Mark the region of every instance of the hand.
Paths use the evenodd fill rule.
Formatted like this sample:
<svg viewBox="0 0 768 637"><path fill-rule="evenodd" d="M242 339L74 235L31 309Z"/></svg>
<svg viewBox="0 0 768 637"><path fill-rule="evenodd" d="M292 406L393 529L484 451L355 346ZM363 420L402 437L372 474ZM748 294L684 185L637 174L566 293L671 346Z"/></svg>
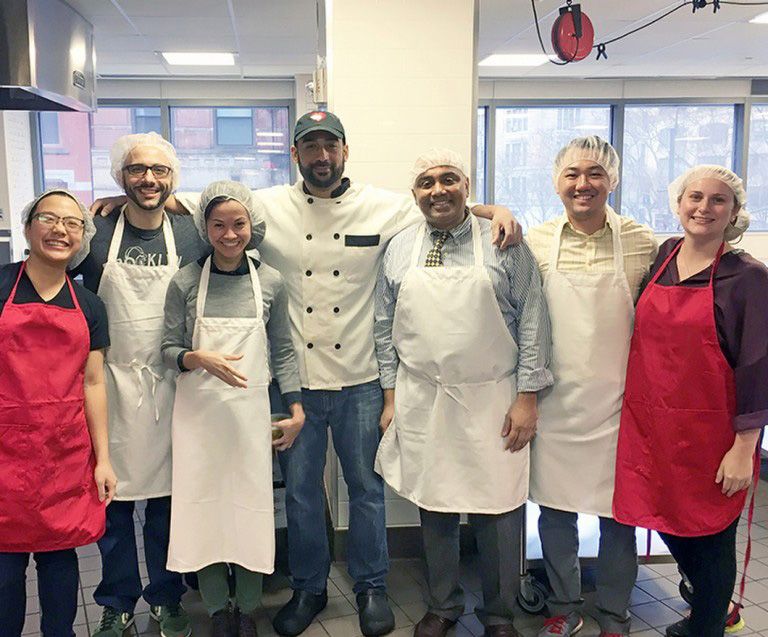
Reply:
<svg viewBox="0 0 768 637"><path fill-rule="evenodd" d="M296 402L289 406L291 413L291 418L275 422L273 425L283 430L280 438L273 440L272 445L279 451L283 451L290 448L303 427L305 420L305 415L301 403Z"/></svg>
<svg viewBox="0 0 768 637"><path fill-rule="evenodd" d="M507 412L501 434L502 438L507 438L504 448L515 452L521 450L528 444L536 432L538 416L536 393L520 393Z"/></svg>
<svg viewBox="0 0 768 637"><path fill-rule="evenodd" d="M503 206L491 206L493 212L493 216L491 221L492 235L492 243L498 246L500 250L504 250L512 245L518 245L522 240L522 228L514 216L509 209Z"/></svg>
<svg viewBox="0 0 768 637"><path fill-rule="evenodd" d="M105 460L97 463L94 472L94 479L97 487L100 502L106 501L107 506L111 502L115 494L117 479L109 460Z"/></svg>
<svg viewBox="0 0 768 637"><path fill-rule="evenodd" d="M715 482L722 485L722 493L728 497L731 497L740 491L749 488L753 477L754 447L745 447L737 441L723 457L717 472Z"/></svg>
<svg viewBox="0 0 768 637"><path fill-rule="evenodd" d="M213 351L203 350L195 350L185 354L183 360L184 365L188 370L196 369L201 367L227 384L233 387L240 388L247 388L246 382L248 379L229 364L232 361L237 361L242 359L243 355L231 355Z"/></svg>
<svg viewBox="0 0 768 637"><path fill-rule="evenodd" d="M386 431L394 417L394 389L384 389L384 402L379 424L382 433L386 432Z"/></svg>
<svg viewBox="0 0 768 637"><path fill-rule="evenodd" d="M91 213L95 216L98 212L102 216L107 216L111 213L120 209L127 201L127 198L124 194L119 196L107 197L96 199L93 203L90 208Z"/></svg>

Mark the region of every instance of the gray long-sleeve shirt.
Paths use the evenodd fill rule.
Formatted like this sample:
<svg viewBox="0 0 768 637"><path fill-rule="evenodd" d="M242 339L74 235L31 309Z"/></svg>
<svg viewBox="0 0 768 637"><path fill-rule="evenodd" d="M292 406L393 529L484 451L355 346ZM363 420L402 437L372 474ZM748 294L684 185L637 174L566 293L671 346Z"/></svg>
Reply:
<svg viewBox="0 0 768 637"><path fill-rule="evenodd" d="M256 265L263 298L263 317L266 326L272 371L288 404L301 400L298 366L291 339L288 312L288 297L282 277L278 271L252 258L252 262ZM164 360L168 367L179 371L179 355L192 349L192 337L196 315L196 307L200 278L205 257L178 270L171 280L166 295L164 329L161 347ZM247 263L243 261L239 269L230 273L222 273L213 265L204 311L206 316L227 317L255 317L256 312Z"/></svg>
<svg viewBox="0 0 768 637"><path fill-rule="evenodd" d="M491 223L487 220L478 218L485 263L502 316L519 349L517 383L519 392L535 392L552 384L554 379L548 368L551 358L551 328L537 263L525 241L502 252L491 244ZM382 389L394 388L399 358L392 342L392 326L397 298L402 280L409 267L414 243L421 225L417 223L392 239L385 253L378 276L375 293L375 316L374 335ZM471 227L468 216L464 222L452 230L442 249L444 267L467 266L474 263ZM421 246L419 262L423 264L433 242L430 225ZM468 311L472 308L461 308Z"/></svg>

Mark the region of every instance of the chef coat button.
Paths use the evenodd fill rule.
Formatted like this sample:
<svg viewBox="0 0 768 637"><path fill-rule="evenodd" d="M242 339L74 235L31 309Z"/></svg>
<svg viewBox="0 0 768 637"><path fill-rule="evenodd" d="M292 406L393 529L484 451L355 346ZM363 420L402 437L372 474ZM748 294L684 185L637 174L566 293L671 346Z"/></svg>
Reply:
<svg viewBox="0 0 768 637"><path fill-rule="evenodd" d="M310 277L312 275L312 271L311 270L307 270L306 273L305 273L307 277Z"/></svg>
<svg viewBox="0 0 768 637"><path fill-rule="evenodd" d="M307 307L306 310L307 313L311 314L313 312L313 308L311 307Z"/></svg>
<svg viewBox="0 0 768 637"><path fill-rule="evenodd" d="M341 348L341 345L337 343L337 344L334 345L335 349L338 350Z"/></svg>
<svg viewBox="0 0 768 637"><path fill-rule="evenodd" d="M307 240L311 240L312 239L312 235L311 234L307 234L306 237Z"/></svg>
<svg viewBox="0 0 768 637"><path fill-rule="evenodd" d="M333 238L336 240L340 239L340 234L338 233L334 233Z"/></svg>
<svg viewBox="0 0 768 637"><path fill-rule="evenodd" d="M334 307L333 310L334 313L338 313L340 312L340 308L338 307Z"/></svg>
<svg viewBox="0 0 768 637"><path fill-rule="evenodd" d="M311 204L314 202L314 199L310 197L310 198L307 199L307 201L310 205Z"/></svg>
<svg viewBox="0 0 768 637"><path fill-rule="evenodd" d="M307 344L307 348L310 349L311 349L315 346L311 342Z"/></svg>
<svg viewBox="0 0 768 637"><path fill-rule="evenodd" d="M338 270L334 270L333 273L334 276L339 276L340 272Z"/></svg>

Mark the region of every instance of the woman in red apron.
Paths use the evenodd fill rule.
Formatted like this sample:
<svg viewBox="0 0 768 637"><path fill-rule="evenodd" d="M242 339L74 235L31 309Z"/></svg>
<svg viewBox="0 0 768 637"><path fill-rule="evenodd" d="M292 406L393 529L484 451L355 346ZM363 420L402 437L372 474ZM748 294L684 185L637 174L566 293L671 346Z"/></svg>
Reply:
<svg viewBox="0 0 768 637"><path fill-rule="evenodd" d="M690 616L666 628L668 636L722 637L736 574L735 538L738 521L755 468L754 458L761 429L768 416L768 268L729 244L746 230L750 219L744 208L746 197L741 179L725 167L703 165L691 169L670 185L670 205L679 216L685 237L663 243L651 272L651 279L637 304L618 443L617 470L613 509L617 521L658 531L694 588Z"/></svg>
<svg viewBox="0 0 768 637"><path fill-rule="evenodd" d="M73 284L65 272L84 258L95 229L86 207L67 191L47 191L28 205L23 214L30 255L26 261L0 267L0 631L5 636L16 637L22 634L26 603L26 572L31 552L35 554L41 615L41 632L44 637L70 637L75 617L79 576L75 548L96 541L105 531L105 507L114 493L116 481L108 456L106 396L103 377L103 348L109 344L105 307L95 295Z"/></svg>

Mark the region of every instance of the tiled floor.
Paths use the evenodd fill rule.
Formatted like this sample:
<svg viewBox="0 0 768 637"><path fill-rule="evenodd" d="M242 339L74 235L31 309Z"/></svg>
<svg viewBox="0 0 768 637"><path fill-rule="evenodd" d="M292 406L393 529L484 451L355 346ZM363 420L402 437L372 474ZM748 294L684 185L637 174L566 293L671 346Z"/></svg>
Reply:
<svg viewBox="0 0 768 637"><path fill-rule="evenodd" d="M640 565L638 580L632 596L633 635L645 637L662 634L666 625L677 620L687 608L678 593L679 578L675 564ZM768 486L763 482L758 490L752 536L754 541L745 597L745 609L741 612L748 626L738 635L768 636ZM332 565L328 605L304 635L308 637L356 637L360 634L351 579L347 574L343 563ZM422 574L420 562L412 560L393 560L389 580L389 591L396 619L396 628L391 637L408 637L425 609L422 599ZM97 627L100 617L100 608L93 603L92 593L100 577L100 558L94 544L80 549L81 605L78 611L75 630L78 637L87 637ZM466 593L466 613L452 632L452 637L480 637L484 630L472 611L480 598L480 578L475 558L468 558L462 561L462 578ZM263 637L275 635L269 619L292 596L287 579L279 575L266 579L262 611L258 617L259 634ZM190 590L183 600L194 621L194 635L202 637L209 636L209 623L198 593ZM28 602L25 635L37 635L39 623L35 570L31 565L28 575ZM131 637L138 635L158 635L156 623L150 619L146 603L139 601L135 629L126 633ZM542 616L529 615L521 611L515 623L517 628L525 637L534 636L544 620ZM746 523L743 519L739 529L737 549L742 560L746 543ZM597 635L599 630L595 622L587 617L582 635L588 637ZM588 605L593 595L586 593Z"/></svg>

